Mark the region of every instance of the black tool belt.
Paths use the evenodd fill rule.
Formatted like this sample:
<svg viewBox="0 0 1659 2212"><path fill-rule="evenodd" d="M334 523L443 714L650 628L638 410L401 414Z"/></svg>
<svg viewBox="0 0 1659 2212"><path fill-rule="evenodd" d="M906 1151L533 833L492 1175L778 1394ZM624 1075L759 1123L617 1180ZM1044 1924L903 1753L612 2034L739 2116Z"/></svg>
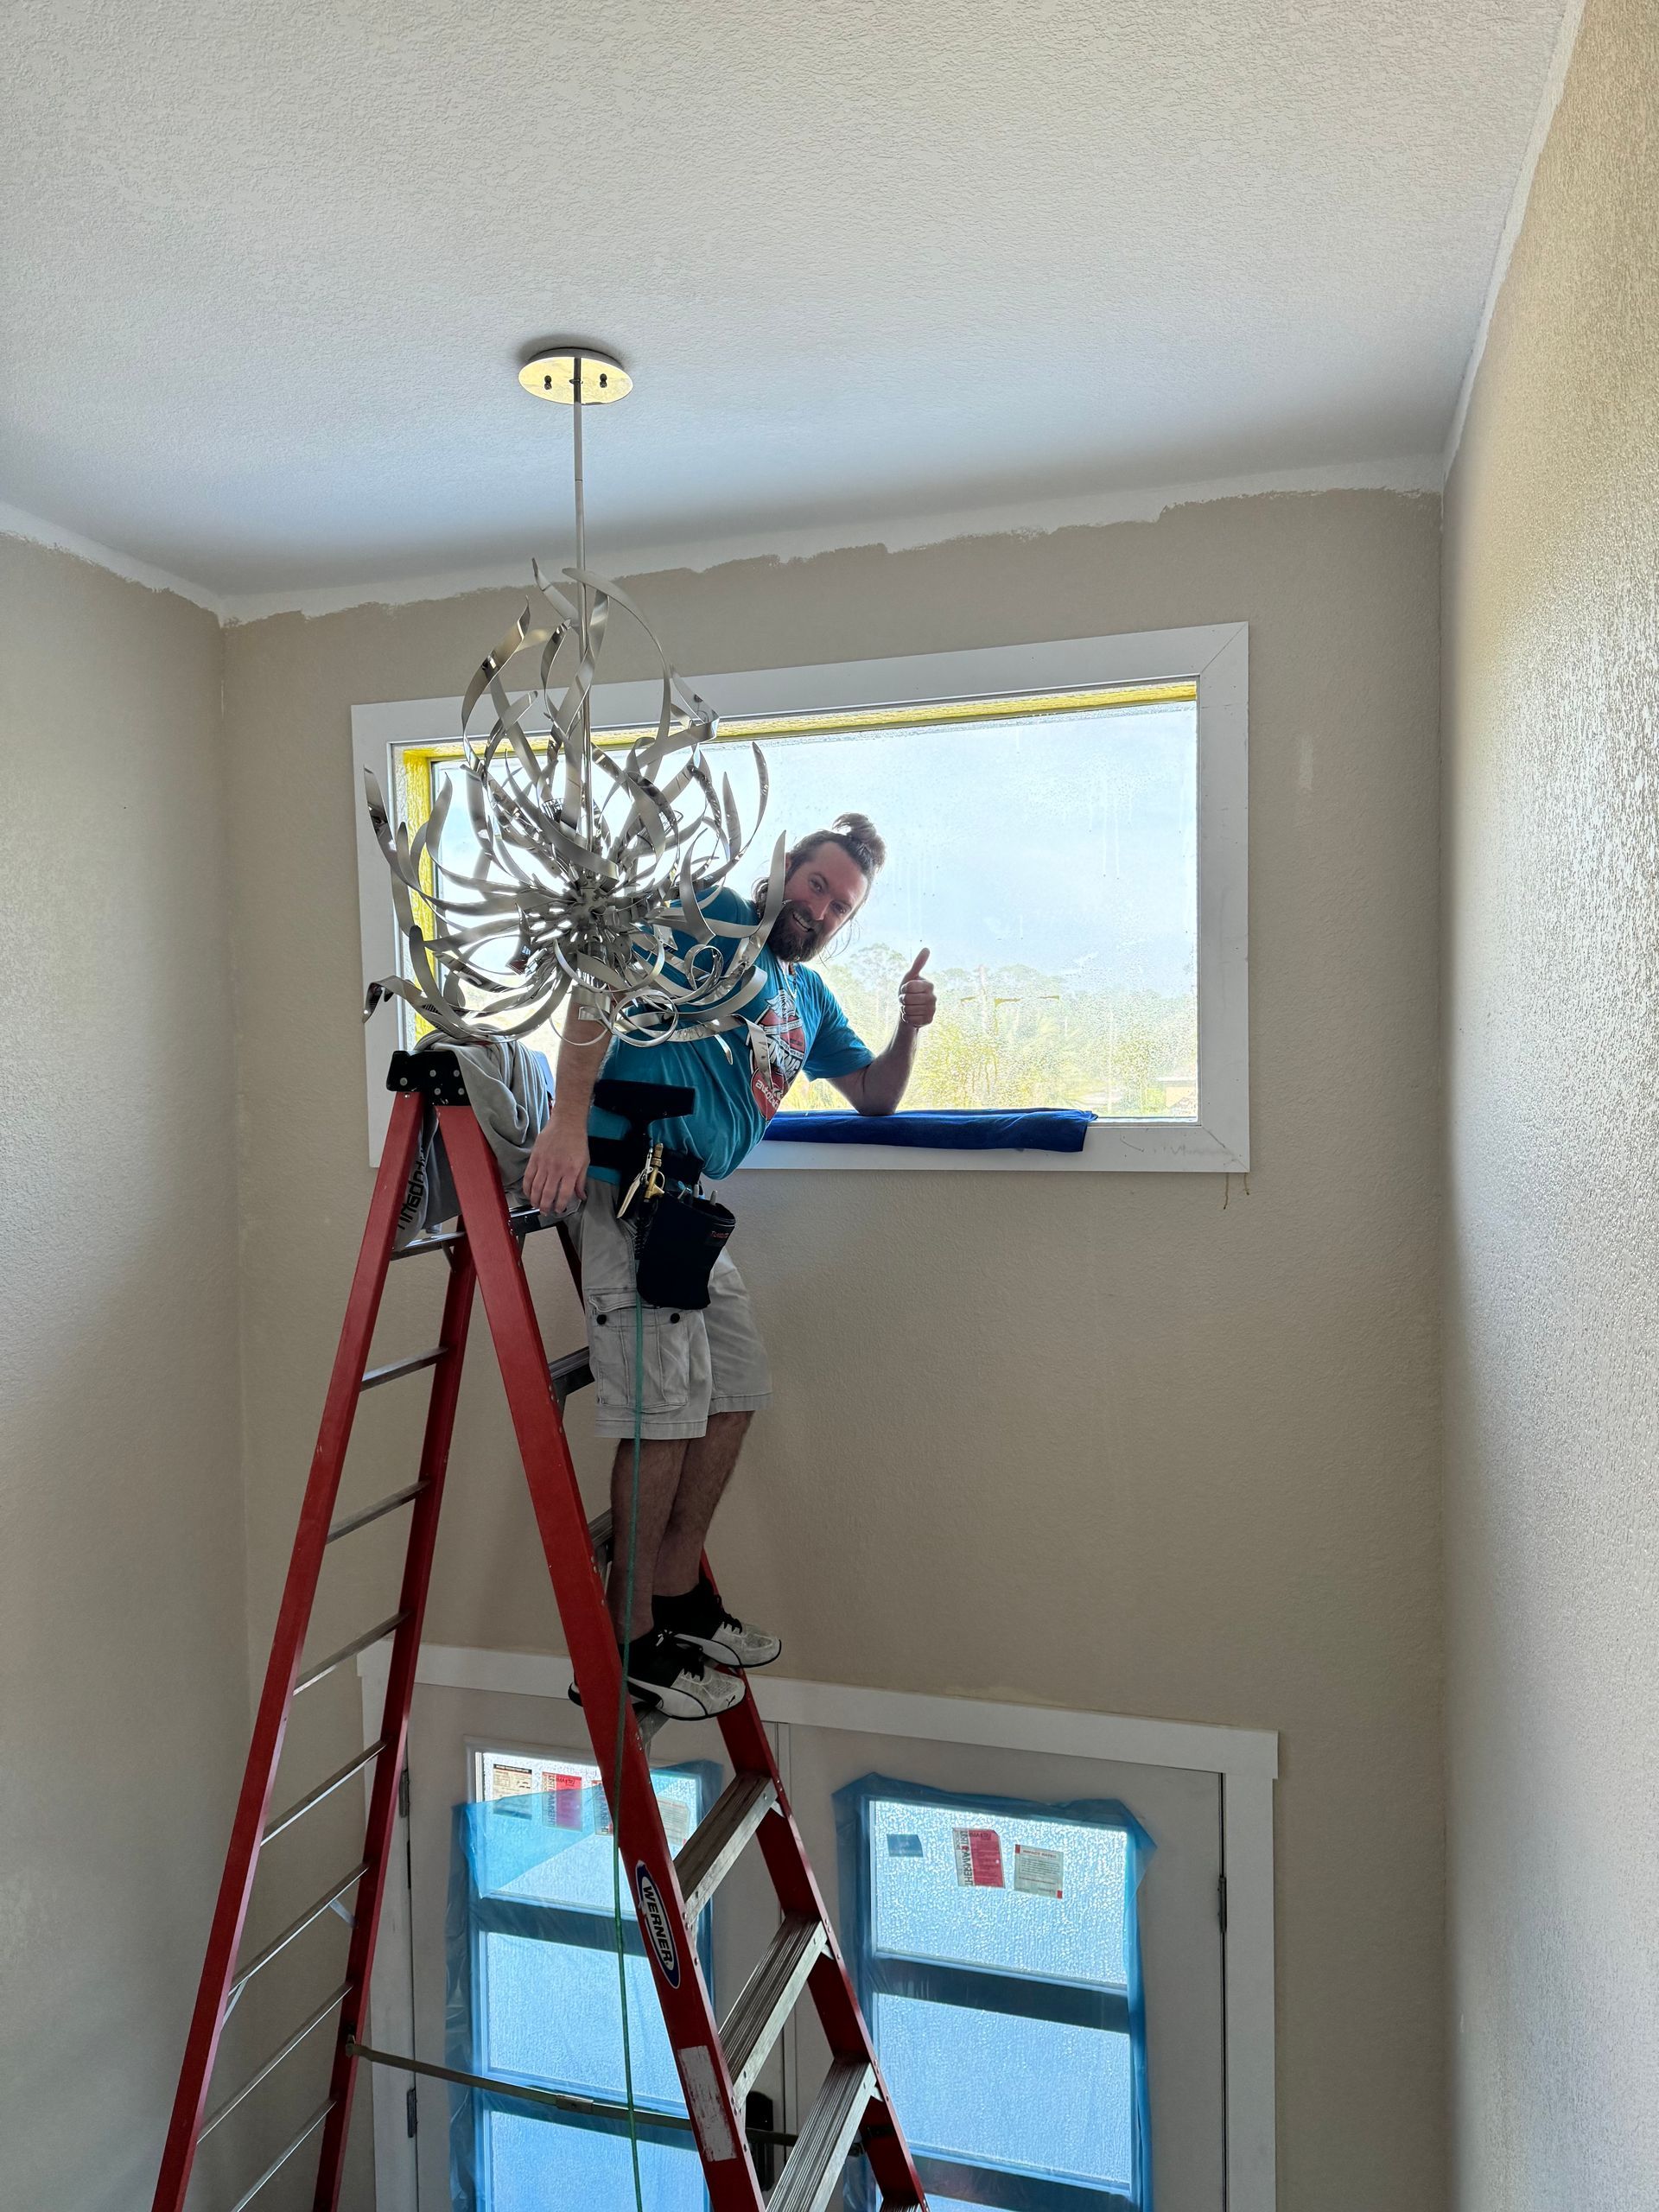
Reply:
<svg viewBox="0 0 1659 2212"><path fill-rule="evenodd" d="M736 1224L732 1210L698 1192L703 1163L694 1155L651 1141L652 1122L687 1114L695 1105L695 1094L690 1088L604 1079L594 1087L594 1104L630 1124L623 1136L589 1135L589 1159L619 1174L618 1216L635 1237L637 1294L646 1305L699 1311L709 1305L710 1274Z"/></svg>

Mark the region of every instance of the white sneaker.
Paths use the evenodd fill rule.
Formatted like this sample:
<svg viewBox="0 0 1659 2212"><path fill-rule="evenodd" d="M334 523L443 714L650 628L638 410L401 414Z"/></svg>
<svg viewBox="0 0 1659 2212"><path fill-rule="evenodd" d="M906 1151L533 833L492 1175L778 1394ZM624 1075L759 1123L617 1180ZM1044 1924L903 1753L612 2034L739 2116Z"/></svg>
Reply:
<svg viewBox="0 0 1659 2212"><path fill-rule="evenodd" d="M668 1637L658 1648L667 1663L659 1659L646 1674L631 1667L627 1683L636 1706L658 1711L669 1719L688 1720L712 1718L742 1702L744 1689L740 1677L706 1664L702 1652L677 1637ZM676 1670L668 1675L668 1665Z"/></svg>
<svg viewBox="0 0 1659 2212"><path fill-rule="evenodd" d="M665 1719L691 1720L712 1718L741 1702L744 1693L741 1677L706 1665L702 1652L666 1637L658 1637L631 1646L628 1686L631 1701L638 1715L660 1714ZM583 1700L574 1683L567 1693L571 1702L580 1707Z"/></svg>
<svg viewBox="0 0 1659 2212"><path fill-rule="evenodd" d="M781 1655L781 1640L778 1636L744 1622L715 1604L710 1618L696 1632L679 1626L669 1630L668 1634L720 1666L750 1670L769 1665Z"/></svg>

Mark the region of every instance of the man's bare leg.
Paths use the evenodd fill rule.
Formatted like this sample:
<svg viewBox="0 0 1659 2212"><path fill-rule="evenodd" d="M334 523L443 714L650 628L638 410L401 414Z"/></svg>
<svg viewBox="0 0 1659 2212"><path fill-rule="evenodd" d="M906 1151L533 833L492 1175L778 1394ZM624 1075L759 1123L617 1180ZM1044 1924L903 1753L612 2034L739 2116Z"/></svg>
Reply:
<svg viewBox="0 0 1659 2212"><path fill-rule="evenodd" d="M688 1441L683 1439L645 1440L640 1447L638 1526L634 1544L634 1586L632 1619L625 1618L629 1549L629 1516L634 1485L633 1444L631 1439L619 1442L611 1477L613 1548L607 1587L609 1610L620 1642L626 1631L632 1639L649 1635L653 1626L652 1599L663 1543L688 1457ZM696 1448L703 1440L693 1440L691 1448Z"/></svg>
<svg viewBox="0 0 1659 2212"><path fill-rule="evenodd" d="M663 1596L677 1596L691 1590L698 1581L702 1552L712 1518L738 1459L743 1439L753 1416L747 1411L710 1414L704 1436L690 1440L665 1528L655 1554L654 1593Z"/></svg>

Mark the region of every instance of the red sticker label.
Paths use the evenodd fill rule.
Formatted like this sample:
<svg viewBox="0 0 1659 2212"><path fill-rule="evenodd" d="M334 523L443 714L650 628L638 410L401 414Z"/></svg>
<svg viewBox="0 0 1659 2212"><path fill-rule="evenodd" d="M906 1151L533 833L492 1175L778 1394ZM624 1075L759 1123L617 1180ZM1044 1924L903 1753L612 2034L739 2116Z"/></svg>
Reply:
<svg viewBox="0 0 1659 2212"><path fill-rule="evenodd" d="M550 1824L563 1828L580 1829L583 1825L583 1791L586 1785L580 1776L555 1771L550 1777L551 1787L548 1800L547 1813Z"/></svg>
<svg viewBox="0 0 1659 2212"><path fill-rule="evenodd" d="M953 1834L958 1881L961 1885L1003 1888L1006 1885L1000 1833L991 1828L955 1828Z"/></svg>

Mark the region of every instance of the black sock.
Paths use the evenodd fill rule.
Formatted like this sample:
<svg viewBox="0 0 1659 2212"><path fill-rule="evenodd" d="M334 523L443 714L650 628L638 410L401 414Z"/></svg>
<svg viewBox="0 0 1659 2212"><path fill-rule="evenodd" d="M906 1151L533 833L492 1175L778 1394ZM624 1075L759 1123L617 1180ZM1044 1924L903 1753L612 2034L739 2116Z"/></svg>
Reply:
<svg viewBox="0 0 1659 2212"><path fill-rule="evenodd" d="M700 1576L698 1580L687 1592L654 1595L652 1601L653 1619L658 1630L696 1631L705 1624L711 1608L713 1591L706 1577Z"/></svg>
<svg viewBox="0 0 1659 2212"><path fill-rule="evenodd" d="M685 1665L685 1654L678 1649L659 1625L631 1639L627 1649L627 1674L633 1678L659 1684L669 1682Z"/></svg>

